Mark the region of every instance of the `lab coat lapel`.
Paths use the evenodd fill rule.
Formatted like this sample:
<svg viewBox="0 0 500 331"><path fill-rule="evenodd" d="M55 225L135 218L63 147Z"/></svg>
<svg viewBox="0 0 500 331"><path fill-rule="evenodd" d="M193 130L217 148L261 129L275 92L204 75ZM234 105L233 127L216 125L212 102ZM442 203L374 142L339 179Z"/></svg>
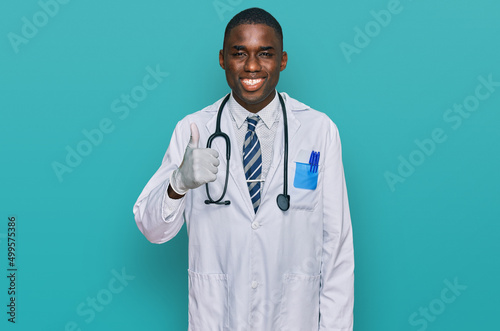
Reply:
<svg viewBox="0 0 500 331"><path fill-rule="evenodd" d="M283 180L283 168L284 146L284 129L283 118L282 115L277 129L273 146L273 158L264 186L262 194L261 201L271 200L274 204L276 201L276 197L270 197L268 200L266 196L271 185L280 185L281 187L280 193L282 192ZM300 126L300 122L295 117L292 112L293 108L289 96L285 93L281 93L285 103L286 109L288 129L288 157L290 161L291 151L290 147L294 137ZM288 181L290 180L291 174L288 172ZM277 182L273 182L275 176ZM280 112L282 112L281 107L280 103Z"/></svg>
<svg viewBox="0 0 500 331"><path fill-rule="evenodd" d="M237 139L234 130L234 126L228 109L225 106L221 118L221 131L227 134L231 143L230 168L229 167L230 177L234 182L241 196L238 200L244 203L245 207L250 215L255 215L249 194L241 158L241 153L238 149ZM220 163L218 167L220 172L223 168L225 172L226 166L227 166L225 140L221 136L212 141L212 148L216 149L219 153L219 159ZM213 117L206 123L206 127L210 135L214 133L216 128L217 114L221 102L217 102L214 106L216 111ZM236 201L231 201L231 203L236 203Z"/></svg>

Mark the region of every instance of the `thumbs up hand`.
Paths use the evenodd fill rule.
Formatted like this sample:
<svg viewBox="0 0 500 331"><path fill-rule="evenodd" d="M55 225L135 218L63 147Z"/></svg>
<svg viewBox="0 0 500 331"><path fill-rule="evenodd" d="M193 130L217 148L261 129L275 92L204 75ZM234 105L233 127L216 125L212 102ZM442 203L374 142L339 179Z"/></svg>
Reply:
<svg viewBox="0 0 500 331"><path fill-rule="evenodd" d="M170 181L170 185L174 191L180 195L184 195L189 189L193 189L209 182L215 181L218 170L217 167L219 165L218 154L216 150L209 148L198 148L199 140L199 132L195 123L191 123L191 135L190 140L186 148L183 160L179 168L173 172Z"/></svg>

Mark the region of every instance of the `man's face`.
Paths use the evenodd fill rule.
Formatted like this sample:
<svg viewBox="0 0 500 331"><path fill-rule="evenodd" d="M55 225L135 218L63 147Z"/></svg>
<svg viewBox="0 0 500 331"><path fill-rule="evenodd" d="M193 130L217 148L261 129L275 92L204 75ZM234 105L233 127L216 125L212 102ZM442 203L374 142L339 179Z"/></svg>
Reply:
<svg viewBox="0 0 500 331"><path fill-rule="evenodd" d="M256 113L262 109L272 101L274 97L274 91L279 80L280 72L285 69L287 62L287 53L283 52L281 42L274 29L264 24L242 24L232 29L225 41L223 50L220 50L219 57L220 66L225 70L227 82L232 91L234 97L238 103L251 112Z"/></svg>

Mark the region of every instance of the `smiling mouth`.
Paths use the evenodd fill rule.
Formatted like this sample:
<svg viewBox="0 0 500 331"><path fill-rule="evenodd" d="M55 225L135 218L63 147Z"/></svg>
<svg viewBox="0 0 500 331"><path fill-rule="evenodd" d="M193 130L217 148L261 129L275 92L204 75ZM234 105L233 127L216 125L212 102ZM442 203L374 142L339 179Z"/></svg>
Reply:
<svg viewBox="0 0 500 331"><path fill-rule="evenodd" d="M260 78L256 79L240 79L241 82L246 91L254 91L260 88L263 84L265 80L264 78Z"/></svg>

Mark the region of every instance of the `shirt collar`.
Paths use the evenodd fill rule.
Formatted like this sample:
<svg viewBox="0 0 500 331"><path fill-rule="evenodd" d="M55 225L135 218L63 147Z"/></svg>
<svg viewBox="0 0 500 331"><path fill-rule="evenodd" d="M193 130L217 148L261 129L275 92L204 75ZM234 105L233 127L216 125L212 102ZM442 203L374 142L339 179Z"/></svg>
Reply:
<svg viewBox="0 0 500 331"><path fill-rule="evenodd" d="M233 96L233 92L231 92L231 95L226 105L229 109L231 115L235 121L238 129L244 124L248 116L256 115L247 110L243 107L235 100ZM257 114L264 123L269 130L274 123L277 117L279 104L276 89L275 94L273 99L267 106L260 110Z"/></svg>

